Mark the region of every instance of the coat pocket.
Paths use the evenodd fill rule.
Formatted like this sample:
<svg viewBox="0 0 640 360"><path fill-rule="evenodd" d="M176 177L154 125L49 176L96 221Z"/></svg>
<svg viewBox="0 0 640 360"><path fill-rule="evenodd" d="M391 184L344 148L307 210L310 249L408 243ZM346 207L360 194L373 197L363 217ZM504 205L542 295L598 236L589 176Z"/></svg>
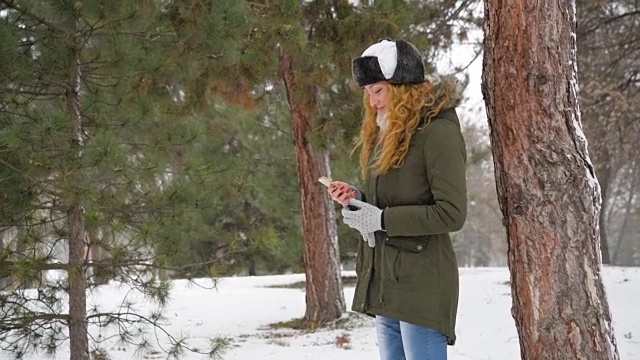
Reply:
<svg viewBox="0 0 640 360"><path fill-rule="evenodd" d="M395 248L399 250L414 253L421 253L426 250L429 242L429 236L425 236L423 237L389 237L385 239L385 245Z"/></svg>
<svg viewBox="0 0 640 360"><path fill-rule="evenodd" d="M434 252L433 244L431 244L429 235L422 237L396 237L385 239L385 245L397 251L390 251L398 254L393 260L393 283L396 288L412 292L425 292L428 287L433 292L433 284L438 283L433 278L434 266L438 265L434 262L436 254Z"/></svg>

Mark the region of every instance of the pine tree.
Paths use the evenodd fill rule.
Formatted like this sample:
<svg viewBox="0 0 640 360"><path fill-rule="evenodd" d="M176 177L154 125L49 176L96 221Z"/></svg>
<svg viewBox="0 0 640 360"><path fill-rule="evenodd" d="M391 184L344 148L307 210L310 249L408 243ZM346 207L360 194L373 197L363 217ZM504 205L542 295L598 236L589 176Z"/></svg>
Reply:
<svg viewBox="0 0 640 360"><path fill-rule="evenodd" d="M224 0L195 0L169 3L167 10L173 27L182 40L172 56L180 62L187 73L194 75L186 85L189 102L207 114L211 133L225 133L220 144L211 143L190 151L191 155L224 162L231 171L216 171L215 176L218 186L199 195L216 203L215 207L202 208L175 217L158 229L156 237L162 240L159 251L166 263L189 268L188 276L218 275L299 269L299 224L295 207L291 205L297 202L294 180L295 162L291 156L286 132L270 131L277 128L283 120L277 95L254 86L262 64L253 64L250 69L243 54L254 50L246 48L245 37L254 26L243 2ZM180 244L174 240L181 234L188 234Z"/></svg>
<svg viewBox="0 0 640 360"><path fill-rule="evenodd" d="M138 326L162 327L161 310L167 302L171 284L156 279L155 270L162 267L185 273L190 269L176 266L161 252L159 232L195 212L219 206L214 196L200 196L212 189L225 189L227 171L234 166L233 158L221 156L213 162L210 157L223 154L229 132L211 128L207 89L186 64L183 45L189 42L177 29L167 6L151 1L0 1L3 17L0 27L2 106L0 114L0 147L2 203L0 262L7 283L0 298L0 348L14 353L18 357L35 350L51 354L67 339L70 344L70 359L88 359L90 351L98 351L105 336L88 338L88 328L96 327L101 335L117 333L120 342L137 345L143 351L153 348ZM141 314L127 298L119 309L110 309L87 303L86 293L108 279L126 284L161 305L150 314ZM167 353L180 356L186 349L199 351L182 340L169 335ZM42 276L54 270L63 272L59 277ZM184 241L179 233L165 241ZM215 352L222 343L213 340L211 352ZM204 56L188 62L207 61Z"/></svg>

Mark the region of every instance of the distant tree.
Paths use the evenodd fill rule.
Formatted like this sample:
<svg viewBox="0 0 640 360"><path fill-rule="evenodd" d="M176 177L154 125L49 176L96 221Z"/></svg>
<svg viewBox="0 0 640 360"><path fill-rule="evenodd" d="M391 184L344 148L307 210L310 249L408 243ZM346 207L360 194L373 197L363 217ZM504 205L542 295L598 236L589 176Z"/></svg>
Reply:
<svg viewBox="0 0 640 360"><path fill-rule="evenodd" d="M467 218L464 226L454 239L454 247L460 266L507 266L507 248L505 239L506 235L501 222L502 216L499 209L496 191L491 148L488 138L488 129L480 124L469 121L463 125L466 145L469 156L467 164L467 185L469 202Z"/></svg>
<svg viewBox="0 0 640 360"><path fill-rule="evenodd" d="M603 204L600 214L600 230L602 258L604 264L635 264L623 260L621 254L636 254L640 259L640 240L636 235L640 229L640 223L634 222L633 204L638 203L636 185L640 180L640 173L634 170L640 162L640 151L637 145L640 140L640 123L637 118L640 111L640 49L637 45L640 39L637 29L640 24L640 12L636 1L630 0L603 1L599 0L586 0L577 3L577 42L578 68L581 86L580 101L585 132L589 139L589 149L602 191ZM627 251L621 252L625 247Z"/></svg>
<svg viewBox="0 0 640 360"><path fill-rule="evenodd" d="M619 359L606 295L602 284L598 224L600 205L600 190L587 152L578 105L578 84L575 30L575 2L531 2L485 0L485 34L483 88L490 128L499 202L507 232L509 245L508 253L513 303L512 311L520 339L522 359Z"/></svg>

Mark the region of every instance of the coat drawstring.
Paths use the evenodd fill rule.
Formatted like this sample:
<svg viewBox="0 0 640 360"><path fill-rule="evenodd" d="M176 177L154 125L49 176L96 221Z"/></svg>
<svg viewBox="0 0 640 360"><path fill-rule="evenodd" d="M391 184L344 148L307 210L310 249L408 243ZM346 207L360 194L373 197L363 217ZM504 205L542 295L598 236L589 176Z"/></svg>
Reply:
<svg viewBox="0 0 640 360"><path fill-rule="evenodd" d="M385 254L385 245L383 241L382 244L377 245L382 247L381 248L381 258L382 256L381 263L381 271L380 276L381 280L380 285L380 294L379 298L380 304L381 306L383 303L384 284Z"/></svg>

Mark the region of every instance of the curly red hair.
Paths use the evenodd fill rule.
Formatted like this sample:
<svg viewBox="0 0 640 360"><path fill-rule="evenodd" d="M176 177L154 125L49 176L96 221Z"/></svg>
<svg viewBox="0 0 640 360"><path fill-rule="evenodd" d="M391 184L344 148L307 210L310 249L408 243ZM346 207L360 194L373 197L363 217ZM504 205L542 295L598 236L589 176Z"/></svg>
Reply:
<svg viewBox="0 0 640 360"><path fill-rule="evenodd" d="M427 126L431 120L453 101L447 93L438 99L435 95L436 85L429 81L419 84L403 84L399 85L386 83L389 88L389 109L386 115L387 128L382 135L376 121L376 109L370 105L368 92L364 91L363 101L364 105L364 117L359 138L353 151L361 148L359 159L363 179L366 179L371 157L377 145L381 147L373 161L372 168L374 175L384 174L393 168L401 167L407 154L412 137L421 124Z"/></svg>

